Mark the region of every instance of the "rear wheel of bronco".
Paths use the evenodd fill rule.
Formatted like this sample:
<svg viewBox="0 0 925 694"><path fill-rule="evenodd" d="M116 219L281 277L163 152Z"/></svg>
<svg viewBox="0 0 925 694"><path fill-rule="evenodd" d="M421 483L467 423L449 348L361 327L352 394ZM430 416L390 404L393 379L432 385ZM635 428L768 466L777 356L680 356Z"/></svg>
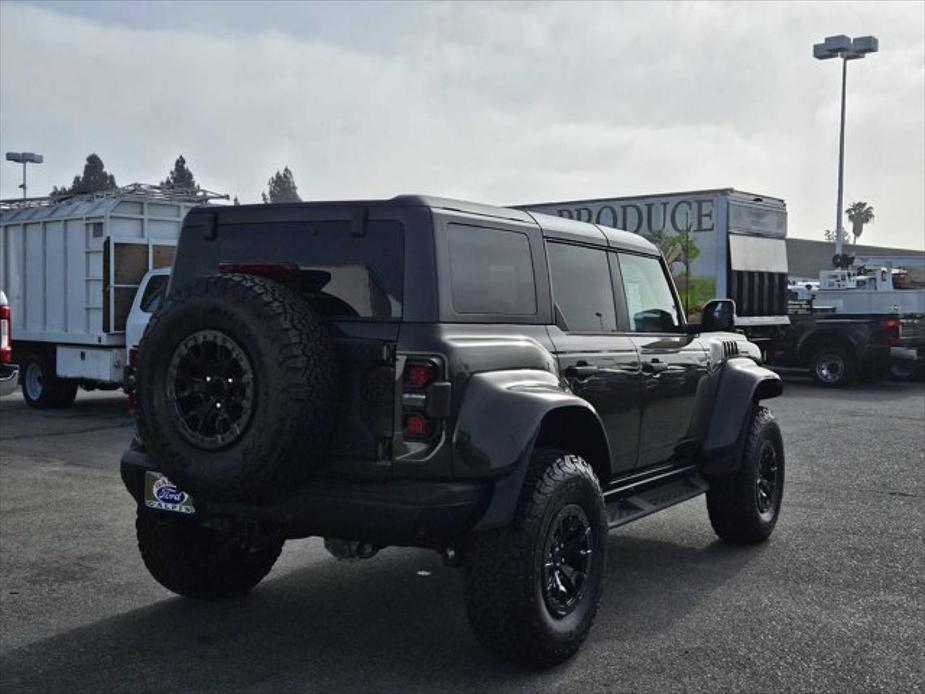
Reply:
<svg viewBox="0 0 925 694"><path fill-rule="evenodd" d="M37 409L45 409L67 407L74 403L78 387L76 382L60 379L56 376L54 358L42 356L32 356L27 358L22 366L21 387L24 398L28 405Z"/></svg>
<svg viewBox="0 0 925 694"><path fill-rule="evenodd" d="M279 556L283 543L282 539L263 539L258 545L246 540L240 535L219 532L203 526L195 519L147 509L140 506L137 513L136 528L139 549L143 560L151 575L162 585L173 592L187 597L208 600L234 597L246 594L266 576Z"/></svg>
<svg viewBox="0 0 925 694"><path fill-rule="evenodd" d="M777 522L783 495L784 481L784 451L780 429L772 413L766 407L756 406L748 433L743 458L739 470L731 476L711 479L706 497L709 516L713 529L720 538L732 544L754 544L769 538Z"/></svg>
<svg viewBox="0 0 925 694"><path fill-rule="evenodd" d="M846 349L840 346L825 346L814 353L810 363L811 375L816 383L825 387L841 387L851 384L857 376L855 359Z"/></svg>
<svg viewBox="0 0 925 694"><path fill-rule="evenodd" d="M301 296L271 279L231 274L199 278L170 295L152 318L141 343L138 356L136 421L149 454L182 489L205 498L225 500L256 500L274 495L303 480L323 458L336 410L336 366L321 321Z"/></svg>
<svg viewBox="0 0 925 694"><path fill-rule="evenodd" d="M598 482L589 464L579 457L558 450L538 449L534 454L513 522L508 527L475 534L468 540L463 557L466 606L470 622L479 641L489 650L500 657L540 667L552 667L575 654L587 636L595 618L601 596L607 528L603 500Z"/></svg>

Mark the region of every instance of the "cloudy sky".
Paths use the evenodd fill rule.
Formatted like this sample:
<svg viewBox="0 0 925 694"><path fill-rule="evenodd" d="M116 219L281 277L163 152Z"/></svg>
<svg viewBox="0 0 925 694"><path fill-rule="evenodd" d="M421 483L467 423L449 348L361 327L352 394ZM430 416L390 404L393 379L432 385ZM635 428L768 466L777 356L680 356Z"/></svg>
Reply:
<svg viewBox="0 0 925 694"><path fill-rule="evenodd" d="M161 180L182 151L202 186L256 202L271 172L289 164L304 199L382 197L404 192L423 192L496 203L521 203L724 187L782 197L788 203L790 235L817 239L834 224L840 64L812 59L812 44L831 34L875 34L882 52L849 65L846 201L866 200L877 212L864 241L916 248L925 247L925 3L823 3L391 4L11 2L0 3L0 149L41 151L46 163L30 170L30 193L41 194L74 178L89 151L98 152L120 184ZM0 173L1 197L18 196L19 168L3 161Z"/></svg>

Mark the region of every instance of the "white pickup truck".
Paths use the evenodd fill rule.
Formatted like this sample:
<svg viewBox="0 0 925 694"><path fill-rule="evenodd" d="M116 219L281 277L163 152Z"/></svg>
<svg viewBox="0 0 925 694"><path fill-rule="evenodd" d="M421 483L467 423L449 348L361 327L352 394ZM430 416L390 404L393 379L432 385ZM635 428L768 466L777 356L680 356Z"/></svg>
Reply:
<svg viewBox="0 0 925 694"><path fill-rule="evenodd" d="M159 306L165 293L170 274L170 268L158 268L148 272L143 278L136 294L126 321L125 337L126 343L126 365L124 369L124 388L130 397L130 408L134 407L131 396L134 387L136 362L139 345L152 314Z"/></svg>
<svg viewBox="0 0 925 694"><path fill-rule="evenodd" d="M0 289L0 397L8 395L16 389L18 378L18 367L11 363L12 350L11 335L11 309L4 292Z"/></svg>

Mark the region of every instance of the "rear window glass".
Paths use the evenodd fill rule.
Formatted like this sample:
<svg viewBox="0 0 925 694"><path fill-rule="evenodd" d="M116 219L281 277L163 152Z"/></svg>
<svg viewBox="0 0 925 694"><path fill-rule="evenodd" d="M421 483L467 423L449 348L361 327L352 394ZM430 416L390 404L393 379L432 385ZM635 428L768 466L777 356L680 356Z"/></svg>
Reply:
<svg viewBox="0 0 925 694"><path fill-rule="evenodd" d="M348 221L286 222L267 225L238 224L221 226L221 237L224 251L220 262L232 262L236 260L295 263L299 268L299 289L308 295L314 308L327 317L387 320L402 317L404 257L404 231L400 222L372 220L366 224L364 233L356 234Z"/></svg>
<svg viewBox="0 0 925 694"><path fill-rule="evenodd" d="M169 277L169 275L155 275L150 277L140 303L140 309L146 313L152 313L156 311L162 300Z"/></svg>
<svg viewBox="0 0 925 694"><path fill-rule="evenodd" d="M461 314L535 315L537 307L531 251L526 235L518 232L462 225L449 225L447 229L453 310Z"/></svg>

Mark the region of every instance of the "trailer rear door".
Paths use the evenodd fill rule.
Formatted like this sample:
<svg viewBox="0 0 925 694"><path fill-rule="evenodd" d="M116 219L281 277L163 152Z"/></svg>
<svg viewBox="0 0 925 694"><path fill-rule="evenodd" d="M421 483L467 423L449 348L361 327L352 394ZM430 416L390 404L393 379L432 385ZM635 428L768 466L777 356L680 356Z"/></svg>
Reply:
<svg viewBox="0 0 925 694"><path fill-rule="evenodd" d="M736 302L737 315L743 317L783 316L787 315L787 283L788 267L785 239L729 233L730 295Z"/></svg>

